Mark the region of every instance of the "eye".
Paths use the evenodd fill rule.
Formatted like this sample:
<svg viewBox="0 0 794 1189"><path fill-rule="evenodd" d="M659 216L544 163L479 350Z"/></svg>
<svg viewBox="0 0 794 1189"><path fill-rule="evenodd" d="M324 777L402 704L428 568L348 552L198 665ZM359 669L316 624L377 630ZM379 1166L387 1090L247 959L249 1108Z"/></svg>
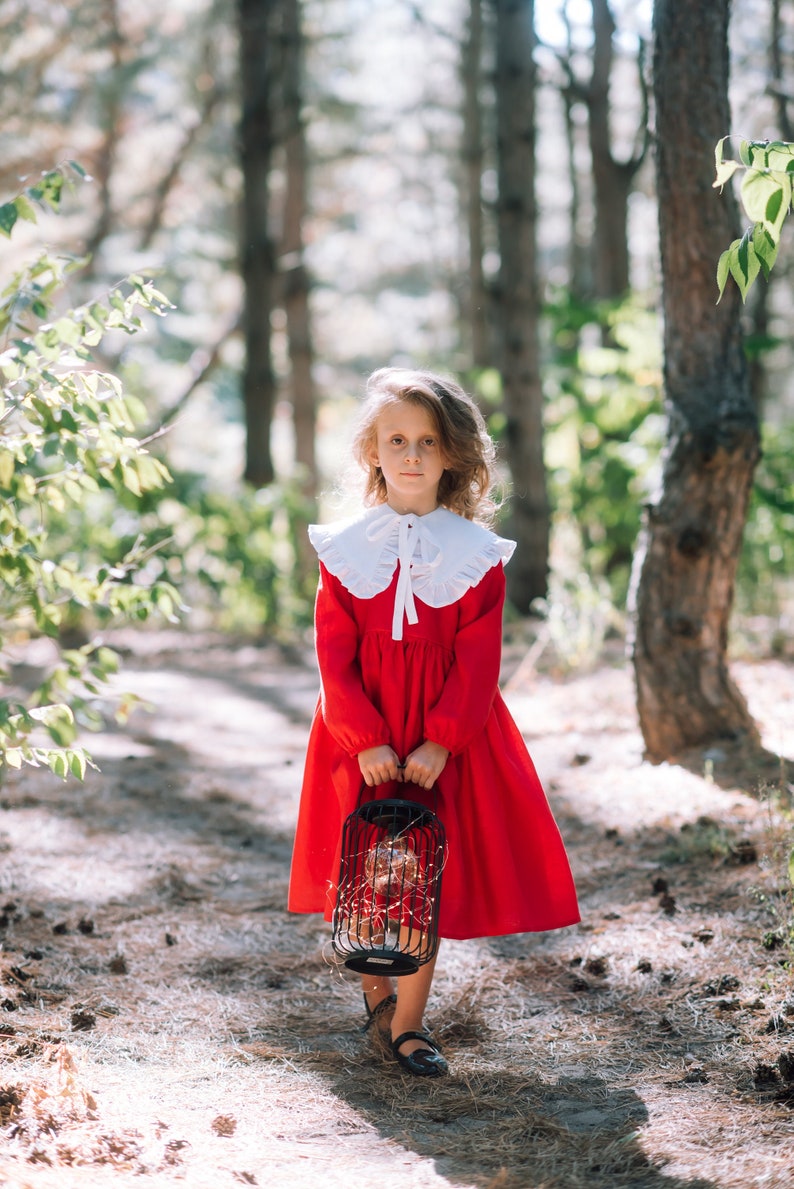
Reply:
<svg viewBox="0 0 794 1189"><path fill-rule="evenodd" d="M400 446L404 443L404 438L400 435L394 435L390 440L393 445Z"/></svg>
<svg viewBox="0 0 794 1189"><path fill-rule="evenodd" d="M436 439L432 437L428 437L424 439L424 445L427 447L434 447L436 444Z"/></svg>

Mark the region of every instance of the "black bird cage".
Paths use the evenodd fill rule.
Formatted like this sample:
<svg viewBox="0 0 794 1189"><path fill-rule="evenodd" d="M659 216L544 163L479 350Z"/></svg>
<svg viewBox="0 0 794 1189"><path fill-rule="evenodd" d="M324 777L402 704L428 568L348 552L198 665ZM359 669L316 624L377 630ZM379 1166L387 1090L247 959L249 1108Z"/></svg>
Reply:
<svg viewBox="0 0 794 1189"><path fill-rule="evenodd" d="M438 947L438 920L442 873L446 852L445 832L437 815L422 804L403 799L382 799L362 803L344 822L337 897L332 920L332 945L347 967L357 972L395 976L411 974L434 956Z"/></svg>

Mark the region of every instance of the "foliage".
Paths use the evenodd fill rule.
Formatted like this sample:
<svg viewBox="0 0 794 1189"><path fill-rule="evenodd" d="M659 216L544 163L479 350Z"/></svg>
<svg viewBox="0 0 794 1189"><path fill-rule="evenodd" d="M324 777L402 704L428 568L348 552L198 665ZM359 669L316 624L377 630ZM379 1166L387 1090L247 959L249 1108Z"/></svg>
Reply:
<svg viewBox="0 0 794 1189"><path fill-rule="evenodd" d="M229 491L218 490L202 475L174 471L167 490L152 489L140 499L124 494L121 507L112 492L94 493L86 506L88 526L81 510L70 509L53 520L50 537L65 551L80 557L82 550L103 556L112 568L123 564L124 557L143 539L152 544L141 557L141 576L155 589L172 582L190 608L191 627L204 626L242 633L287 635L310 622L316 575L314 563L303 578L300 552L308 511L297 484L277 483L256 491L246 484ZM87 614L101 622L107 615L107 608L78 609L77 626L82 626Z"/></svg>
<svg viewBox="0 0 794 1189"><path fill-rule="evenodd" d="M5 767L45 763L57 774L83 776L87 761L85 750L75 745L78 727L98 721L94 703L116 665L115 653L96 642L72 650L61 646L58 632L75 608L103 609L108 616L145 619L156 610L173 619L179 596L169 583L140 581L141 565L148 553L145 543L139 539L111 565L98 554L90 558L62 548L50 539L49 523L69 510L80 520L88 501L99 492L110 492L115 500L136 499L168 482L168 471L133 434L142 413L138 400L124 393L116 376L94 368L92 352L109 333L135 334L141 327L140 311L161 315L168 304L151 284L134 275L98 300L66 312L56 313L56 303L67 277L80 265L74 258L42 252L12 275L0 293L1 377L0 413L0 677L9 679L9 646L37 634L52 638L57 662L32 691L15 690L0 699L0 750ZM8 237L20 219L35 222L37 207L58 211L64 189L81 170L66 167L51 171L12 201L0 206L0 229Z"/></svg>
<svg viewBox="0 0 794 1189"><path fill-rule="evenodd" d="M788 425L777 427L768 424L764 427L762 457L756 472L745 531L738 578L738 592L742 602L751 597L754 610L775 613L779 589L794 575L794 478L791 461L794 450L794 427Z"/></svg>
<svg viewBox="0 0 794 1189"><path fill-rule="evenodd" d="M752 224L739 239L735 240L720 256L717 268L719 296L723 294L728 278L732 276L739 288L743 301L761 271L767 280L777 257L782 227L792 205L792 182L794 178L794 144L780 141L740 141L740 160L724 159L724 146L728 136L719 141L715 151L716 175L714 186L720 188L731 179L737 170L744 169L740 192L743 207Z"/></svg>
<svg viewBox="0 0 794 1189"><path fill-rule="evenodd" d="M571 519L556 517L553 527L548 598L533 600L532 611L543 619L535 651L538 656L545 648L551 648L559 671L568 673L592 670L602 661L607 637L621 632L622 624L613 604L613 594L604 576L592 577L582 553L582 535Z"/></svg>
<svg viewBox="0 0 794 1189"><path fill-rule="evenodd" d="M661 401L660 339L657 318L631 300L615 304L583 304L563 290L547 305L549 357L543 373L547 400L546 425L546 456L555 517L571 518L580 526L586 571L608 579L616 604L624 603L634 546L645 501L657 467L665 432Z"/></svg>

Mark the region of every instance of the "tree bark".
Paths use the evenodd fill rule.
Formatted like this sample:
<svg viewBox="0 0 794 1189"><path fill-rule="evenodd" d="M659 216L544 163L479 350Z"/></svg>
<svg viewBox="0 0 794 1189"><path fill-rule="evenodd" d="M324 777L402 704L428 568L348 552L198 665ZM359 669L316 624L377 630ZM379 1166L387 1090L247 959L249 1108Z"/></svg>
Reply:
<svg viewBox="0 0 794 1189"><path fill-rule="evenodd" d="M626 161L617 161L612 152L610 122L610 79L612 71L615 24L607 0L591 0L594 38L592 75L586 96L593 182L595 217L594 240L594 285L596 297L606 299L620 297L626 293L630 284L630 261L628 241L628 201L634 178L644 158L647 144L647 133L643 131L641 149ZM640 69L640 87L645 91ZM647 109L644 126L647 130Z"/></svg>
<svg viewBox="0 0 794 1189"><path fill-rule="evenodd" d="M781 0L772 0L769 59L770 69L770 87L776 106L778 128L781 138L788 142L794 141L794 122L791 117L789 104L794 103L794 97L787 91L782 50L784 28L781 10Z"/></svg>
<svg viewBox="0 0 794 1189"><path fill-rule="evenodd" d="M463 51L462 67L464 103L463 112L463 157L468 253L468 281L467 308L472 365L476 368L485 368L491 364L488 336L487 297L483 266L484 239L481 183L484 158L481 103L482 59L482 0L470 0L468 32Z"/></svg>
<svg viewBox="0 0 794 1189"><path fill-rule="evenodd" d="M728 187L720 197L712 188L714 144L731 128L728 95L728 48L729 0L656 0L654 11L654 71L657 117L657 182L663 286L665 388L670 423L660 498L650 506L635 559L633 660L640 722L648 757L658 762L719 741L758 746L759 736L744 699L728 673L726 651L736 572L753 473L759 456L759 428L749 384L740 326L741 304L737 288L731 286L717 306L715 270L720 251L739 234L737 208Z"/></svg>
<svg viewBox="0 0 794 1189"><path fill-rule="evenodd" d="M499 330L501 339L500 364L506 420L506 452L513 483L510 530L519 543L516 556L507 571L508 596L516 608L526 615L533 600L547 593L549 537L549 506L543 457L542 389L540 381L538 325L541 304L537 271L537 211L535 189L535 129L534 0L496 0L496 87L498 178L498 223L500 266L497 293Z"/></svg>
<svg viewBox="0 0 794 1189"><path fill-rule="evenodd" d="M241 107L239 144L243 183L241 230L241 269L244 286L243 330L246 352L242 383L246 433L245 479L256 487L267 485L274 477L270 441L275 392L275 382L272 364L270 319L275 281L274 254L268 226L270 204L269 185L273 140L272 55L271 19L275 0L238 0Z"/></svg>
<svg viewBox="0 0 794 1189"><path fill-rule="evenodd" d="M566 50L564 55L559 55L560 64L567 78L567 84L561 87L564 114L570 195L569 217L568 268L568 287L573 297L582 301L592 291L592 263L591 254L583 239L581 224L582 202L579 169L577 162L577 130L574 112L575 103L582 98L581 89L576 83L572 63L574 52L572 30L567 4L563 4L560 14L566 29Z"/></svg>
<svg viewBox="0 0 794 1189"><path fill-rule="evenodd" d="M287 326L288 350L290 362L290 387L295 437L295 457L304 474L304 490L309 497L316 496L318 481L315 444L316 403L312 371L313 351L309 302L310 282L304 259L303 229L307 210L307 157L302 105L303 43L300 0L281 0L283 11L282 42L282 106L286 185L281 251L282 297Z"/></svg>

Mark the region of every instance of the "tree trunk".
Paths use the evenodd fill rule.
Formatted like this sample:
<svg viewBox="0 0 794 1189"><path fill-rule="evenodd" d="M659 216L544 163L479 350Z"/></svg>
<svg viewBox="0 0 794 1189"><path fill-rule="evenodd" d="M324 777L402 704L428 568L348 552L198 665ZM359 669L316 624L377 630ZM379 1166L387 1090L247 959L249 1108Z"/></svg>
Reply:
<svg viewBox="0 0 794 1189"><path fill-rule="evenodd" d="M463 156L466 217L468 236L468 282L467 307L472 365L476 368L486 368L491 362L488 337L487 297L483 266L483 212L481 186L484 156L483 146L481 96L482 26L482 0L470 0L468 35L464 45L462 67L464 103L463 114Z"/></svg>
<svg viewBox="0 0 794 1189"><path fill-rule="evenodd" d="M613 56L612 43L615 25L607 0L592 0L594 44L592 77L588 93L588 126L593 176L595 219L594 244L594 280L596 296L602 298L618 297L627 291L629 283L629 258L627 232L628 192L632 175L617 165L611 153L609 87Z"/></svg>
<svg viewBox="0 0 794 1189"><path fill-rule="evenodd" d="M594 288L596 297L607 299L619 297L626 293L630 283L628 233L628 200L634 178L644 156L644 151L624 162L617 161L612 154L610 124L610 78L612 70L614 22L607 0L592 0L594 46L591 82L587 90L588 126L593 176L595 218L594 239Z"/></svg>
<svg viewBox="0 0 794 1189"><path fill-rule="evenodd" d="M561 97L563 102L566 137L567 159L570 192L568 254L568 287L574 299L583 300L587 294L592 292L592 264L591 253L583 240L581 224L582 202L579 169L577 162L577 129L574 113L575 104L581 99L581 88L577 86L572 65L574 50L572 30L567 4L563 4L560 14L566 29L566 54L560 60L567 77L567 84L561 88Z"/></svg>
<svg viewBox="0 0 794 1189"><path fill-rule="evenodd" d="M496 87L498 178L499 183L498 220L500 259L497 314L501 339L500 361L506 419L506 452L513 483L510 530L518 542L517 554L507 571L508 595L517 609L526 615L533 600L547 593L549 534L549 506L543 457L542 391L540 382L538 330L540 299L537 271L537 212L535 190L535 123L534 0L495 0L496 22Z"/></svg>
<svg viewBox="0 0 794 1189"><path fill-rule="evenodd" d="M86 244L85 253L87 260L82 279L83 283L93 280L96 275L101 250L114 225L112 186L123 119L124 53L125 40L120 26L118 0L106 0L102 7L108 28L107 40L112 56L112 68L108 71L101 108L103 125L102 140L91 166L91 172L99 194L100 210L97 222Z"/></svg>
<svg viewBox="0 0 794 1189"><path fill-rule="evenodd" d="M290 386L295 436L295 457L304 474L304 489L311 498L317 493L318 481L315 448L316 407L312 370L313 354L309 302L310 283L304 260L303 226L306 214L307 171L306 146L302 106L303 45L300 0L281 0L283 9L282 45L283 111L286 184L281 256L283 304L286 317L290 371Z"/></svg>
<svg viewBox="0 0 794 1189"><path fill-rule="evenodd" d="M243 179L241 243L241 268L245 291L243 321L246 356L242 380L246 433L245 479L258 488L270 483L274 476L270 444L275 387L271 355L270 319L274 287L274 255L268 227L270 166L273 143L271 15L274 9L273 0L238 0L241 97L240 154Z"/></svg>
<svg viewBox="0 0 794 1189"><path fill-rule="evenodd" d="M750 488L759 453L759 426L751 396L741 334L739 291L732 285L717 306L715 268L721 250L739 234L737 208L728 187L720 197L712 188L714 144L731 127L728 97L728 46L729 0L656 0L654 15L654 70L657 116L657 183L663 287L665 390L670 418L661 496L650 507L635 561L635 632L633 658L640 723L649 759L661 761L721 740L758 745L758 733L743 698L728 674L726 655L729 618Z"/></svg>
<svg viewBox="0 0 794 1189"><path fill-rule="evenodd" d="M793 102L792 97L787 88L783 63L782 47L784 30L781 9L781 0L772 0L770 39L770 89L775 101L779 135L785 141L790 142L794 141L794 122L791 117L789 104Z"/></svg>

